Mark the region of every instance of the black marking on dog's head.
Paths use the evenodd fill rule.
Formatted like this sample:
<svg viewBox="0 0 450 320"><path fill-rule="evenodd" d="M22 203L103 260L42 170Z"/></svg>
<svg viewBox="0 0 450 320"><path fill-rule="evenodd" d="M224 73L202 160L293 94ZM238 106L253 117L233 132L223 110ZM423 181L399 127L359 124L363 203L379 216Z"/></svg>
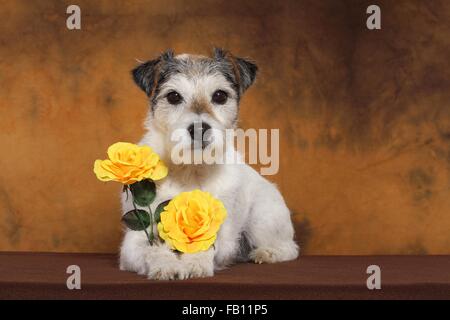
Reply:
<svg viewBox="0 0 450 320"><path fill-rule="evenodd" d="M150 98L155 95L156 90L167 77L167 71L165 67L166 64L174 60L174 54L172 50L168 50L163 53L156 59L148 61L139 65L139 66L132 70L132 75L135 82Z"/></svg>
<svg viewBox="0 0 450 320"><path fill-rule="evenodd" d="M141 64L139 66L132 70L132 75L135 82L148 96L150 95L155 81L156 70L158 65L160 62L160 58L156 58L158 59L151 60Z"/></svg>
<svg viewBox="0 0 450 320"><path fill-rule="evenodd" d="M243 92L254 82L258 68L254 63L242 58L236 57L227 51L215 48L213 58L195 56L190 58L179 59L175 57L173 51L169 50L160 55L157 59L151 60L141 64L131 71L135 82L147 95L151 99L152 106L156 104L156 98L158 95L161 85L167 81L173 74L180 73L184 73L188 74L192 69L199 70L206 73L213 72L220 72L231 84L235 90L239 99Z"/></svg>

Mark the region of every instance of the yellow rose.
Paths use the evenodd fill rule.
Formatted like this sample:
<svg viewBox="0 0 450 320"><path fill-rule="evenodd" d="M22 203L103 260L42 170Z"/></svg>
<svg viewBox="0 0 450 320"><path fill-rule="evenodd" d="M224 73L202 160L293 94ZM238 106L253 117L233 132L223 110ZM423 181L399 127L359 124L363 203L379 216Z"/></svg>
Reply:
<svg viewBox="0 0 450 320"><path fill-rule="evenodd" d="M193 253L207 250L216 240L217 233L227 214L226 210L222 202L214 198L211 194L197 190L181 193L172 199L161 214L161 222L158 223L158 228L159 236L169 244L172 248L185 253Z"/></svg>
<svg viewBox="0 0 450 320"><path fill-rule="evenodd" d="M105 160L96 160L94 166L94 172L99 180L104 181L117 181L126 184L131 184L146 179L159 180L167 176L169 170L160 159L159 155L155 153L149 146L139 146L134 144L122 142L118 142L110 146L107 152L109 159Z"/></svg>

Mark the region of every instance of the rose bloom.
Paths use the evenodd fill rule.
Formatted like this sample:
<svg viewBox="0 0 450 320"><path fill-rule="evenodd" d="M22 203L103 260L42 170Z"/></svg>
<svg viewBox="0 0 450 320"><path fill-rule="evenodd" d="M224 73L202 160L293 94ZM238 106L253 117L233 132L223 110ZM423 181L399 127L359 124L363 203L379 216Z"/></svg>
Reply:
<svg viewBox="0 0 450 320"><path fill-rule="evenodd" d="M159 236L169 244L172 248L185 253L193 253L207 250L215 241L220 227L226 217L227 213L223 203L215 198L207 192L203 192L199 189L194 191L181 193L172 199L161 214L161 221L158 225Z"/></svg>
<svg viewBox="0 0 450 320"><path fill-rule="evenodd" d="M109 159L105 160L96 160L94 166L94 172L99 180L104 181L116 181L128 185L146 179L159 180L167 176L169 170L160 159L159 155L154 152L149 146L139 146L134 144L122 142L118 142L110 146L107 152Z"/></svg>

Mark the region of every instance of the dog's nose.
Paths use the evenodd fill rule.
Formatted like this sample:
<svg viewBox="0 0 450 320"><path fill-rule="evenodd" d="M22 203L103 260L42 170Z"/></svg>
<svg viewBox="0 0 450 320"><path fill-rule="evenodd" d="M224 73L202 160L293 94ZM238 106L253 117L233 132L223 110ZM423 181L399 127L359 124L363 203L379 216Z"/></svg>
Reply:
<svg viewBox="0 0 450 320"><path fill-rule="evenodd" d="M196 123L192 123L187 129L190 135L192 140L194 140L196 137L199 141L200 139L202 140L204 139L204 135L211 127L208 123L204 122L194 122Z"/></svg>

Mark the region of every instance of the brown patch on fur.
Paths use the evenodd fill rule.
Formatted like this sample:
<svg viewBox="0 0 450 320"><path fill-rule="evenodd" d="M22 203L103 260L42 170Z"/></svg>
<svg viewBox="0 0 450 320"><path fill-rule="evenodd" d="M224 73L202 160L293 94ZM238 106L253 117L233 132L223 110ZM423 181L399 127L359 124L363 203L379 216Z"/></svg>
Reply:
<svg viewBox="0 0 450 320"><path fill-rule="evenodd" d="M158 87L160 75L161 63L161 61L159 61L156 66L155 69L155 80L151 91L149 97L150 100L152 100L154 96L156 88Z"/></svg>
<svg viewBox="0 0 450 320"><path fill-rule="evenodd" d="M239 89L241 86L241 80L240 75L239 68L236 62L236 59L233 54L231 54L228 50L225 55L225 56L230 63L231 63L233 67L233 71L236 78L236 82L237 82Z"/></svg>
<svg viewBox="0 0 450 320"><path fill-rule="evenodd" d="M210 114L213 118L216 118L214 113L209 102L204 98L199 98L201 99L195 99L191 106L191 108L195 113L199 114L206 113Z"/></svg>

